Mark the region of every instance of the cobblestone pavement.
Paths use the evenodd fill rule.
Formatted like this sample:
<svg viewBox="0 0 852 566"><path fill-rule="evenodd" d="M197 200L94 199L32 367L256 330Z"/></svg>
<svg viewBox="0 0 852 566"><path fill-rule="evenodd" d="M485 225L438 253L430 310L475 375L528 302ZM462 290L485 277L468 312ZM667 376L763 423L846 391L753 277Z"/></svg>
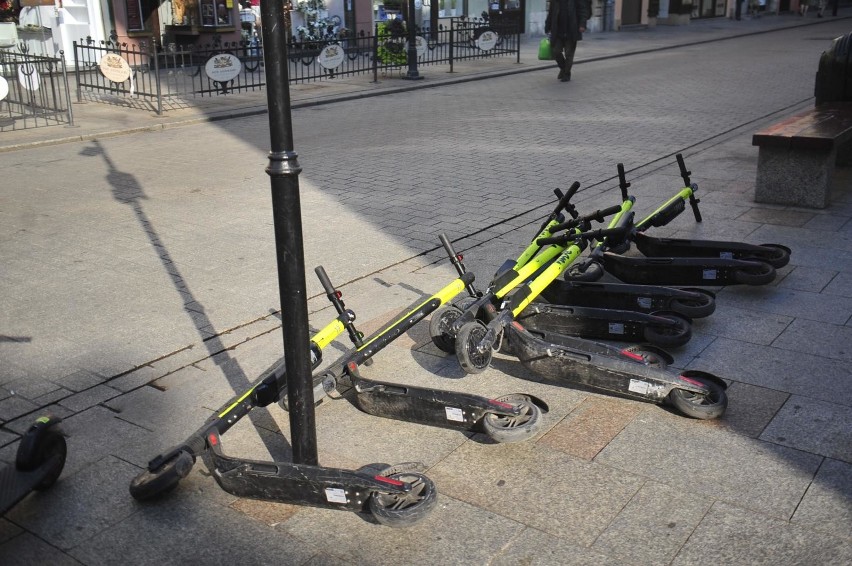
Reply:
<svg viewBox="0 0 852 566"><path fill-rule="evenodd" d="M269 127L262 96L170 111L164 116L89 103L75 107L76 128L0 133L0 238L0 460L12 463L20 436L40 410L62 415L70 453L60 481L49 491L32 495L0 520L0 555L4 564L210 563L361 564L385 563L592 564L846 564L852 561L852 400L848 367L852 320L852 175L840 169L831 206L824 210L758 205L752 201L757 155L751 133L813 103L813 80L819 54L850 27L844 9L840 17L821 20L782 16L587 36L570 83L560 83L551 65L534 60L534 37L525 45L520 63L495 60L486 69L462 68L451 76L429 67L417 83L386 77L377 84L355 80L292 90L294 139L303 173L299 177L307 268L323 264L368 333L454 278L436 237L443 231L453 240L482 286L501 261L518 253L553 203L552 190L579 181L578 207L592 210L619 202L615 164L623 162L641 215L683 185L673 155L682 153L699 189L704 222L683 215L657 235L780 243L793 249L791 261L769 286L717 288L717 310L710 318L694 320L691 342L673 352L676 367L714 372L729 382L729 409L718 421L694 421L661 407L546 383L502 353L481 375L465 376L455 359L434 348L422 323L391 344L364 373L371 378L495 397L521 391L547 401L542 432L523 444L493 444L486 436L372 417L344 400L323 403L316 411L321 463L353 470L367 463L421 461L440 492L438 506L424 522L408 530L389 529L362 515L239 498L221 491L200 461L172 494L152 504L136 503L126 488L151 457L182 440L281 356L281 331L266 161ZM288 414L274 406L255 411L222 437L231 452L259 460L290 458ZM314 330L334 318L319 284L308 268L309 310ZM341 340L325 353L331 360L347 346Z"/></svg>

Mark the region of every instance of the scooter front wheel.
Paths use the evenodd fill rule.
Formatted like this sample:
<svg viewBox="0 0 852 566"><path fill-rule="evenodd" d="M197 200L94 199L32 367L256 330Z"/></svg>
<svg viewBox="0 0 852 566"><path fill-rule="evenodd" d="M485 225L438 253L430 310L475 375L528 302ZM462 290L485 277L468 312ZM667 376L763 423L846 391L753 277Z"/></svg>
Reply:
<svg viewBox="0 0 852 566"><path fill-rule="evenodd" d="M708 389L708 393L704 395L698 394L678 388L672 389L669 395L669 399L678 410L687 416L698 419L711 419L719 417L725 412L727 405L727 396L723 387L714 381L703 377L692 372L688 377L689 380L696 381Z"/></svg>
<svg viewBox="0 0 852 566"><path fill-rule="evenodd" d="M500 415L493 413L486 413L483 419L483 427L487 435L499 443L510 443L524 441L535 436L541 427L541 410L528 396L520 394L512 394L501 397L495 400L510 404L520 409L520 414L516 416L506 415Z"/></svg>
<svg viewBox="0 0 852 566"><path fill-rule="evenodd" d="M130 494L138 501L148 500L168 493L178 485L179 481L188 475L194 465L195 459L189 452L182 450L151 473L147 468L133 479L129 488Z"/></svg>
<svg viewBox="0 0 852 566"><path fill-rule="evenodd" d="M473 321L462 326L455 341L455 353L462 368L466 373L473 374L483 372L490 364L493 356L493 352L491 347L486 348L484 352L479 352L479 345L482 341L487 333L487 329L485 325L478 321Z"/></svg>
<svg viewBox="0 0 852 566"><path fill-rule="evenodd" d="M681 316L674 313L658 314L655 315L669 320L671 324L650 324L645 327L643 332L645 340L652 344L663 347L678 347L687 343L691 337L691 325L689 320Z"/></svg>
<svg viewBox="0 0 852 566"><path fill-rule="evenodd" d="M451 331L452 325L464 313L461 309L452 305L448 305L438 309L432 314L429 325L430 336L433 343L438 349L446 353L451 354L455 352L455 337Z"/></svg>
<svg viewBox="0 0 852 566"><path fill-rule="evenodd" d="M371 512L378 522L384 525L392 527L410 527L424 519L432 510L437 502L437 491L432 480L422 474L415 472L403 472L389 475L388 477L411 485L411 490L405 494L375 492L370 496L369 507Z"/></svg>
<svg viewBox="0 0 852 566"><path fill-rule="evenodd" d="M753 263L757 264L753 267L738 269L734 272L734 278L737 283L756 286L770 283L775 278L776 274L775 268L771 264L760 261Z"/></svg>
<svg viewBox="0 0 852 566"><path fill-rule="evenodd" d="M38 491L42 491L48 489L55 483L62 471L67 457L67 444L61 432L51 426L47 428L37 429L31 428L22 439L16 455L16 468L21 471L33 471L50 462L50 468L43 479L32 488Z"/></svg>
<svg viewBox="0 0 852 566"><path fill-rule="evenodd" d="M786 266L789 262L791 250L784 246L777 244L761 244L760 247L766 248L765 252L754 256L753 259L768 263L777 269ZM753 258L746 257L742 259L751 259Z"/></svg>

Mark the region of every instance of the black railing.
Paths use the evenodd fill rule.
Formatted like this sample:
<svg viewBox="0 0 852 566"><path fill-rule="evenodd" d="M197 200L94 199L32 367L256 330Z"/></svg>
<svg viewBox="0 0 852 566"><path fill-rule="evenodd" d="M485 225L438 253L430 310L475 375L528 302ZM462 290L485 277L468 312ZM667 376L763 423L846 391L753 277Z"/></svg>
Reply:
<svg viewBox="0 0 852 566"><path fill-rule="evenodd" d="M66 67L61 52L59 58L0 50L0 74L5 82L4 89L9 91L0 102L0 132L33 128L63 124L73 125L73 119Z"/></svg>
<svg viewBox="0 0 852 566"><path fill-rule="evenodd" d="M137 47L110 41L95 42L91 40L73 43L79 101L85 98L106 102L116 102L133 107L155 108L161 114L164 104L174 107L189 97L217 96L261 89L266 85L262 45L257 38L236 42L219 42L209 45L180 47L170 44L168 49L161 48L153 41ZM407 35L398 33L380 32L378 26L372 35L364 34L330 37L319 39L294 39L288 43L291 84L331 79L336 77L371 74L376 82L379 74L404 73L407 68ZM520 49L519 30L503 26L492 26L483 18L452 18L450 27L435 29L418 29L417 66L449 65L452 72L454 62L514 55L519 59ZM109 53L124 58L125 74L105 73L102 69L104 59Z"/></svg>

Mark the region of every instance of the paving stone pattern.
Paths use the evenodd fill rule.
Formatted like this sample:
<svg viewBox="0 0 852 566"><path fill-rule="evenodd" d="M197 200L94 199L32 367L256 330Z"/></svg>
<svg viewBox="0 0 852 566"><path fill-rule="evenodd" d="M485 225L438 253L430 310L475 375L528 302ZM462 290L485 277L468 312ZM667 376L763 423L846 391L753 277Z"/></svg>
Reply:
<svg viewBox="0 0 852 566"><path fill-rule="evenodd" d="M615 164L624 163L641 216L683 185L673 155L683 153L700 196L704 221L698 225L688 212L654 235L780 243L793 249L791 261L767 287L717 287L717 310L710 318L693 321L693 339L674 353L676 367L714 372L729 383L729 410L719 421L693 421L668 408L548 383L502 353L484 373L466 376L456 361L433 346L422 323L381 351L364 374L371 379L497 397L515 392L533 395L547 405L539 434L522 444L497 444L484 434L383 419L361 412L347 398L328 399L317 408L317 437L322 465L354 469L369 464L421 461L441 494L433 514L410 530L391 530L365 515L239 498L221 491L201 461L167 498L143 505L130 498L128 484L152 456L180 442L281 357L282 340L267 166L268 117L253 111L241 117L0 152L0 455L3 465L12 465L20 436L41 409L63 416L70 454L61 478L51 490L31 495L0 519L0 564L224 563L283 564L849 564L852 560L852 376L849 372L852 302L852 174L838 170L832 202L824 211L753 203L757 151L750 143L752 132L812 104L815 65L830 39L848 31L847 8L840 17L817 22L784 15L753 20L696 22L679 28L588 35L571 83L560 83L551 65L536 61L531 40L521 63L493 61L484 80L441 80L398 92L398 78L361 86L341 80L338 101L311 99L293 111L312 331L335 317L310 267L323 264L368 333L435 292L454 277L437 237L447 233L482 287L501 262L521 250L553 203L552 189L582 182L576 202L581 209L603 208L619 201ZM251 459L292 459L289 415L275 404L254 411L222 437L228 453ZM128 109L112 112L112 128L134 130L141 120ZM326 366L349 347L344 334L326 350ZM187 113L156 119L164 127ZM23 144L38 134L12 133Z"/></svg>

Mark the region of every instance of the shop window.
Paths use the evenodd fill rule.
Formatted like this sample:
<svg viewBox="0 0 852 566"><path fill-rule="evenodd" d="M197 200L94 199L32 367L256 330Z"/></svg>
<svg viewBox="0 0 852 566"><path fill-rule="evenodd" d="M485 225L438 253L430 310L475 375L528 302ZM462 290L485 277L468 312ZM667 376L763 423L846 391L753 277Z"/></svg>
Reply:
<svg viewBox="0 0 852 566"><path fill-rule="evenodd" d="M200 0L199 5L201 16L201 22L203 27L233 27L233 0Z"/></svg>

